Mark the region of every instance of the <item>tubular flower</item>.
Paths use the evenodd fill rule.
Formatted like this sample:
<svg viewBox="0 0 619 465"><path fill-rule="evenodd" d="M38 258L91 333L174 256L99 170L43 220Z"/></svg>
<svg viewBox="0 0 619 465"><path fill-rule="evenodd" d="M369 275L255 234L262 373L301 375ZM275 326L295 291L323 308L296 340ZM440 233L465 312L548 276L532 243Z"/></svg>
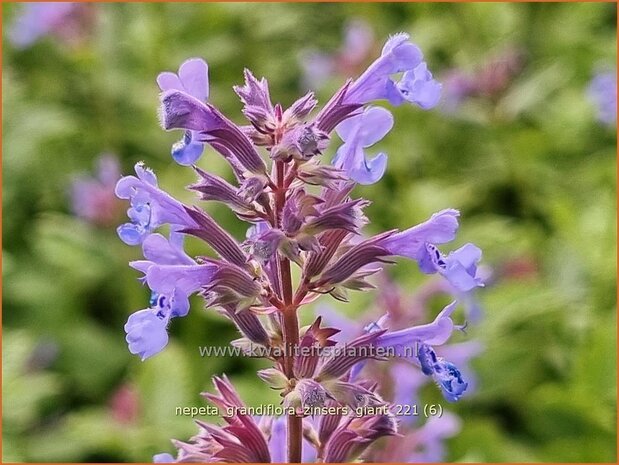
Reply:
<svg viewBox="0 0 619 465"><path fill-rule="evenodd" d="M118 227L117 232L122 241L129 245L140 245L148 235L160 226L167 224L178 226L192 226L193 222L185 211L181 203L163 191L158 188L157 179L154 173L139 162L135 167L136 176L127 176L120 179L116 185L116 194L119 198L131 200L127 214L131 221Z"/></svg>
<svg viewBox="0 0 619 465"><path fill-rule="evenodd" d="M344 143L338 150L333 162L336 167L344 171L351 179L360 184L372 184L378 182L386 170L387 157L385 153L380 153L370 160L366 158L364 149L373 145L382 139L393 127L393 118L390 112L380 107L372 107L359 114L344 121L337 126L336 131Z"/></svg>
<svg viewBox="0 0 619 465"><path fill-rule="evenodd" d="M423 60L423 55L419 48L410 42L408 34L402 33L391 36L384 46L381 55L351 86L344 101L366 103L374 100L385 99L389 100L391 104L398 105L405 101L414 103L424 109L429 109L435 106L440 99L441 85L432 76ZM392 80L392 76L398 73L404 73L401 79L397 82Z"/></svg>
<svg viewBox="0 0 619 465"><path fill-rule="evenodd" d="M457 401L467 388L468 384L463 380L460 372L454 364L438 357L432 348L425 344L421 344L418 349L418 357L423 373L428 376L432 377L440 388L446 400L452 402Z"/></svg>
<svg viewBox="0 0 619 465"><path fill-rule="evenodd" d="M209 91L208 72L208 64L203 60L198 58L195 58L184 61L180 66L177 74L170 72L161 72L157 78L157 83L162 91L176 90L185 92L200 101L205 102L208 98ZM176 162L182 165L190 165L196 162L202 155L204 148L204 143L199 141L199 137L197 132L188 130L184 134L183 138L172 147L172 156Z"/></svg>

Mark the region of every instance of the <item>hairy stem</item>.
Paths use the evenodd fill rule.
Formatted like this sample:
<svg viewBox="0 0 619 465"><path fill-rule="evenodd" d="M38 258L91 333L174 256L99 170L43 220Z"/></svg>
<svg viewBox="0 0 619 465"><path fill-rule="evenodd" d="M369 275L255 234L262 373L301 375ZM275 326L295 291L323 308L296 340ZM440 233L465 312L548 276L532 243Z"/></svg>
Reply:
<svg viewBox="0 0 619 465"><path fill-rule="evenodd" d="M297 315L298 305L294 305L290 260L278 252L278 262L280 285L284 305L282 309L282 317L284 352L283 366L285 374L291 380L295 378L294 369L294 359L296 348L299 342L299 327ZM288 416L287 450L289 463L300 463L302 451L302 417L293 414ZM277 188L275 192L275 219L278 226L281 219L281 214L284 207L287 187L285 177L285 164L281 161L276 161L276 176Z"/></svg>

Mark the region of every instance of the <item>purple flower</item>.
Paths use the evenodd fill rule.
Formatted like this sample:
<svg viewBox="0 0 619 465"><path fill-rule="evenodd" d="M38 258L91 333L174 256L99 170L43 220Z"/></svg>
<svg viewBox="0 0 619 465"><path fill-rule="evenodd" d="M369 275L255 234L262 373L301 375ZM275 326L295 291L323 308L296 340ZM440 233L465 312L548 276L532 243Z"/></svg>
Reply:
<svg viewBox="0 0 619 465"><path fill-rule="evenodd" d="M223 155L239 175L244 169L257 174L264 174L266 170L265 163L249 139L238 126L228 119L212 105L203 102L183 91L172 89L162 93L160 97L161 102L160 115L163 128L167 130L180 129L195 131L200 142L207 142Z"/></svg>
<svg viewBox="0 0 619 465"><path fill-rule="evenodd" d="M427 221L406 230L390 236L383 241L383 245L388 249L391 254L405 257L419 261L424 257L424 247L426 243L444 243L452 241L455 237L458 227L458 219L460 214L457 210L451 209L446 209L433 214Z"/></svg>
<svg viewBox="0 0 619 465"><path fill-rule="evenodd" d="M186 294L179 289L175 289L171 294L166 295L154 293L151 299L151 308L138 311L131 315L124 327L127 334L126 339L129 345L129 351L140 356L144 360L160 352L168 343L167 327L171 318L185 316L189 310L189 302Z"/></svg>
<svg viewBox="0 0 619 465"><path fill-rule="evenodd" d="M609 125L615 125L617 118L617 78L616 71L598 73L593 79L589 85L587 92L588 96L597 108L597 115L600 122Z"/></svg>
<svg viewBox="0 0 619 465"><path fill-rule="evenodd" d="M180 286L173 286L164 289L163 286L156 289L151 285L151 307L137 312L130 316L125 326L126 338L131 353L140 355L143 360L161 351L168 344L167 326L171 318L186 316L189 310L188 290ZM183 251L182 244L183 235L172 232L169 240L159 234L152 234L145 239L142 245L144 255L147 260L136 262L132 262L132 266L142 272L147 276L151 269L159 264L173 266L199 266Z"/></svg>
<svg viewBox="0 0 619 465"><path fill-rule="evenodd" d="M440 345L445 343L450 337L455 327L451 315L457 306L455 301L442 310L437 316L433 322L428 324L415 326L395 331L389 331L384 333L384 324L386 316L377 322L366 327L365 332L370 333L382 330L384 334L380 335L376 341L376 347L391 348L397 357L403 357L410 361L412 356L419 353L419 347L429 345ZM365 364L359 363L352 370L351 378L359 373ZM466 386L457 395L459 396L463 392ZM451 400L457 400L454 394ZM453 391L457 392L458 390L455 386Z"/></svg>
<svg viewBox="0 0 619 465"><path fill-rule="evenodd" d="M264 221L260 221L252 225L247 229L246 236L247 240L252 241L256 240L263 234L267 232L270 228L268 222Z"/></svg>
<svg viewBox="0 0 619 465"><path fill-rule="evenodd" d="M376 344L381 347L390 347L394 348L396 355L405 357L415 353L418 344L439 345L444 344L450 337L455 327L451 316L458 303L454 301L443 309L437 316L433 322L423 325L413 326L409 328L393 331L386 332L377 339Z"/></svg>
<svg viewBox="0 0 619 465"><path fill-rule="evenodd" d="M393 384L393 403L396 405L419 405L419 389L427 382L428 378L421 373L418 367L410 363L394 363L389 370L391 377L395 382ZM410 425L416 422L418 416L406 414L400 417L400 421L404 424Z"/></svg>
<svg viewBox="0 0 619 465"><path fill-rule="evenodd" d="M474 340L469 340L464 342L453 344L448 344L434 348L437 354L457 366L463 377L467 381L468 385L466 392L467 396L475 391L477 383L476 377L470 365L470 361L484 351L484 345L478 341Z"/></svg>
<svg viewBox="0 0 619 465"><path fill-rule="evenodd" d="M400 459L410 463L431 463L444 461L446 456L445 439L452 437L460 431L461 427L461 422L458 417L446 411L442 416L438 416L430 417L421 428L417 429L407 437L401 440L406 444L414 444L416 450L407 454Z"/></svg>
<svg viewBox="0 0 619 465"><path fill-rule="evenodd" d="M432 78L432 74L428 71L421 52L418 47L410 42L408 34L401 33L393 36L388 40L383 48L381 55L349 88L344 101L346 103L359 103L364 104L374 100L387 99L395 106L407 101L415 103L424 109L429 109L436 105L440 97L441 85ZM392 80L391 76L402 72L404 73L400 81L396 83Z"/></svg>
<svg viewBox="0 0 619 465"><path fill-rule="evenodd" d="M160 453L153 456L153 463L174 463L177 461L176 460L171 454L167 453Z"/></svg>
<svg viewBox="0 0 619 465"><path fill-rule="evenodd" d="M202 454L201 460L185 460L196 462L259 463L270 463L271 459L267 439L254 418L243 413L238 409L246 407L225 375L222 379L216 376L213 380L217 394L205 393L201 394L222 411L227 413L232 407L232 413L226 416L226 426L220 427L199 422L198 423L202 430L194 439L193 447L182 447L181 453L194 452Z"/></svg>
<svg viewBox="0 0 619 465"><path fill-rule="evenodd" d="M17 16L9 30L9 38L12 44L18 48L24 48L31 45L42 37L53 32L58 28L62 26L65 20L74 10L80 6L78 3L62 2L38 2L36 3L24 3L22 9Z"/></svg>
<svg viewBox="0 0 619 465"><path fill-rule="evenodd" d="M146 259L154 264L166 265L194 265L195 261L187 255L183 248L184 235L173 230L170 234L170 238L166 239L163 235L157 233L149 235L142 243L143 254Z"/></svg>
<svg viewBox="0 0 619 465"><path fill-rule="evenodd" d="M376 348L383 345L380 338L385 333L384 329L379 331L371 332L364 334L342 345L346 350L340 351L336 351L334 355L326 358L315 377L316 381L323 381L338 378L349 372L352 367L364 360L381 358Z"/></svg>
<svg viewBox="0 0 619 465"><path fill-rule="evenodd" d="M255 208L250 204L254 199L247 195L247 191L243 192L223 179L215 175L206 172L197 167L193 167L200 176L200 180L188 188L200 193L201 200L210 201L216 201L224 203L242 218L248 218L255 214ZM253 177L248 180L253 180L258 178Z"/></svg>
<svg viewBox="0 0 619 465"><path fill-rule="evenodd" d="M423 62L413 70L405 72L401 80L390 89L388 97L389 101L394 105L398 105L406 101L416 104L425 110L430 109L437 105L440 99L442 86L433 78L432 74L427 68L427 64Z"/></svg>
<svg viewBox="0 0 619 465"><path fill-rule="evenodd" d="M331 229L342 229L355 234L359 234L361 228L368 222L362 210L370 203L363 199L354 199L325 209L316 214L316 217L309 220L303 225L302 231L307 234L313 235ZM320 246L316 249L320 252Z"/></svg>
<svg viewBox="0 0 619 465"><path fill-rule="evenodd" d="M286 452L286 418L284 417L273 419L271 427L271 436L268 445L272 462L275 463L285 463L287 459Z"/></svg>
<svg viewBox="0 0 619 465"><path fill-rule="evenodd" d="M382 139L393 128L393 117L390 112L383 108L377 107L365 108L363 113L352 117L345 120L336 127L336 131L344 143L338 150L333 162L334 166L344 171L351 179L360 184L373 184L381 179L386 169L387 157L385 153L380 153L371 159L367 160L364 149L373 145Z"/></svg>
<svg viewBox="0 0 619 465"><path fill-rule="evenodd" d="M245 263L243 252L239 249L235 249L236 243L232 244L227 240L234 241L229 235L225 238L217 237L212 240L215 250L223 256L231 256L230 262L202 259L203 263L198 264L185 254L179 241L173 233L171 240L167 241L160 235L151 235L144 241L143 251L147 260L131 261L130 266L145 274L141 281L147 283L150 289L159 295L170 295L178 290L188 296L200 291L208 306L221 305L228 309L231 304L235 311L240 311L251 305L260 293L261 287L247 271L244 267ZM240 266L235 265L237 254L241 254ZM219 231L212 228L211 232L215 237Z"/></svg>
<svg viewBox="0 0 619 465"><path fill-rule="evenodd" d="M453 240L457 229L459 212L449 209L434 214L428 221L404 231L396 233L392 231L374 237L354 245L324 271L316 286L326 289L330 286L351 280L357 282L357 278L369 275L360 276L356 274L379 270L367 268L367 266L379 262L385 262L384 257L391 255L399 255L416 260L422 272L427 274L438 273L447 279L458 292L467 292L476 287L483 287L482 278L476 267L481 258L481 250L472 244L467 244L445 257L432 242L441 243ZM347 287L360 289L360 287L344 285Z"/></svg>
<svg viewBox="0 0 619 465"><path fill-rule="evenodd" d="M436 355L435 351L429 346L425 344L421 344L418 348L418 353L417 357L421 366L422 372L426 375L432 377L441 390L445 399L451 402L457 401L468 387L468 383L464 381L460 372L454 364Z"/></svg>
<svg viewBox="0 0 619 465"><path fill-rule="evenodd" d="M72 209L77 216L93 224L104 226L109 225L116 221L121 207L120 202L114 194L114 187L121 176L119 161L114 155L106 154L98 158L96 177L78 177L71 184L71 197Z"/></svg>
<svg viewBox="0 0 619 465"><path fill-rule="evenodd" d="M193 58L185 61L180 66L177 74L170 72L163 72L158 75L157 82L162 91L177 90L182 91L203 102L207 101L209 92L208 71L208 66L206 62L199 58ZM187 130L180 141L173 145L171 153L175 161L181 165L192 165L199 159L203 152L204 147L204 143L199 141L199 137L197 132Z"/></svg>
<svg viewBox="0 0 619 465"><path fill-rule="evenodd" d="M183 233L190 234L200 238L210 245L224 260L242 267L246 264L247 258L240 246L233 237L204 212L197 208L185 208L185 211L193 222L193 226L182 229Z"/></svg>
<svg viewBox="0 0 619 465"><path fill-rule="evenodd" d="M478 272L477 264L481 259L482 252L476 245L469 243L445 256L432 244L427 243L421 257L418 261L420 269L425 273L438 273L445 277L456 290L462 292L466 292L478 287L484 287L482 279Z"/></svg>
<svg viewBox="0 0 619 465"><path fill-rule="evenodd" d="M398 423L395 416L388 410L384 413L362 416L358 418L344 417L340 419L338 424L338 417L327 415L323 416L319 436L326 439L324 445L325 454L324 463L351 463L376 440L386 436L396 436L398 432Z"/></svg>
<svg viewBox="0 0 619 465"><path fill-rule="evenodd" d="M245 84L242 86L234 86L234 90L244 104L243 113L254 126L260 129L264 133L275 128L278 118L270 98L268 83L264 77L260 81L247 69L244 70Z"/></svg>
<svg viewBox="0 0 619 465"><path fill-rule="evenodd" d="M434 244L448 242L454 239L458 226L459 211L451 209L447 209L434 214L428 221L404 231L390 236L383 240L381 244L392 254L406 257L417 261L422 272L429 274L438 273L445 277L457 291L465 292L484 285L477 271L477 264L481 258L481 250L474 245L469 243L445 257Z"/></svg>
<svg viewBox="0 0 619 465"><path fill-rule="evenodd" d="M313 157L320 154L328 145L328 136L313 125L303 124L286 131L279 144L272 149L271 156L274 159L287 159L291 157L299 160L308 161Z"/></svg>
<svg viewBox="0 0 619 465"><path fill-rule="evenodd" d="M140 245L150 233L163 224L168 224L189 227L194 224L181 203L163 191L158 188L156 175L140 162L134 166L137 176L125 176L118 181L115 191L117 196L122 199L129 199L131 204L127 214L131 221L122 225L117 228L118 236L128 245Z"/></svg>
<svg viewBox="0 0 619 465"><path fill-rule="evenodd" d="M214 264L172 265L165 265L153 264L146 270L146 281L150 289L154 292L166 294L178 289L188 295L198 292L204 286L208 285L211 281L218 267ZM132 261L131 265L135 264Z"/></svg>
<svg viewBox="0 0 619 465"><path fill-rule="evenodd" d="M268 262L272 257L286 238L283 232L278 229L269 229L251 242L251 256L259 262L264 264Z"/></svg>

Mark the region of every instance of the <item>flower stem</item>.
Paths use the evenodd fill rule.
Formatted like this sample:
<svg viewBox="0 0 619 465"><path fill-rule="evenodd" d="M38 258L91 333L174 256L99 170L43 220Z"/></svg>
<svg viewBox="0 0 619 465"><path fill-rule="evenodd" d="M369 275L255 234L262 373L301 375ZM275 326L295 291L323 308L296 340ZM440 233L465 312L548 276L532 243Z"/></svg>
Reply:
<svg viewBox="0 0 619 465"><path fill-rule="evenodd" d="M279 275L284 305L282 309L282 319L284 348L283 365L285 375L291 380L295 378L294 369L294 359L299 340L299 327L297 313L298 305L294 305L290 260L278 252L278 261ZM300 463L302 451L302 417L293 414L288 416L287 450L289 463ZM275 194L275 217L278 225L284 207L287 188L285 178L285 163L278 160L275 167L277 187Z"/></svg>
<svg viewBox="0 0 619 465"><path fill-rule="evenodd" d="M283 336L284 342L284 366L286 376L290 379L294 378L294 353L299 341L299 330L297 314L297 307L291 306L285 309L283 316L283 320L284 332ZM293 414L288 416L288 434L287 439L288 463L301 463L302 441L302 417ZM288 260L284 259L287 262L288 272L290 264ZM285 289L286 283L283 283Z"/></svg>

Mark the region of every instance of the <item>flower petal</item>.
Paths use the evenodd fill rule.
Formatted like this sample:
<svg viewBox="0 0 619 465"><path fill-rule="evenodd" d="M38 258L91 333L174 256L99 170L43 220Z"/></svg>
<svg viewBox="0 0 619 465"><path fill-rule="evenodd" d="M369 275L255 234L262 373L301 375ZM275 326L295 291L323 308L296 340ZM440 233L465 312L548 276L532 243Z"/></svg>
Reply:
<svg viewBox="0 0 619 465"><path fill-rule="evenodd" d="M185 166L189 166L195 164L202 154L204 150L204 144L201 142L196 142L197 136L197 132L193 131L186 131L182 139L175 143L171 149L171 154L174 160L179 164Z"/></svg>
<svg viewBox="0 0 619 465"><path fill-rule="evenodd" d="M392 129L394 122L392 114L384 108L380 107L370 107L361 114L345 120L336 127L336 131L340 138L349 143L353 137L358 137L359 143L364 147L369 147L382 139Z"/></svg>
<svg viewBox="0 0 619 465"><path fill-rule="evenodd" d="M173 244L161 234L155 233L150 235L142 242L142 248L144 256L146 259L158 264L163 265L169 264L170 265L179 264L192 265L196 263L182 250L182 245L179 247Z"/></svg>
<svg viewBox="0 0 619 465"><path fill-rule="evenodd" d="M175 73L169 72L161 72L157 77L157 83L162 91L173 90L183 90L183 87L179 78Z"/></svg>
<svg viewBox="0 0 619 465"><path fill-rule="evenodd" d="M191 58L182 63L179 69L178 76L186 92L200 101L207 101L209 92L208 71L208 66L206 62L199 58Z"/></svg>
<svg viewBox="0 0 619 465"><path fill-rule="evenodd" d="M160 319L151 309L145 309L134 313L130 316L124 328L127 334L126 339L129 345L129 351L133 354L138 354L144 360L161 351L168 344L167 323L167 319Z"/></svg>

